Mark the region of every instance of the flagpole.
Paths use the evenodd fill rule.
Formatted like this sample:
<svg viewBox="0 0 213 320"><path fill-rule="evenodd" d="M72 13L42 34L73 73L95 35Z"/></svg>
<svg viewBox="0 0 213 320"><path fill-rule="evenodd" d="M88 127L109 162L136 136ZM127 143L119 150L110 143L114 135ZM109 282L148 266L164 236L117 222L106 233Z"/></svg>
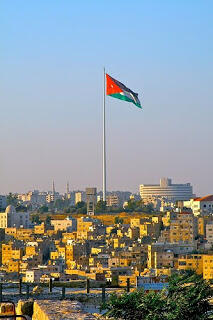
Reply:
<svg viewBox="0 0 213 320"><path fill-rule="evenodd" d="M103 201L106 201L106 141L105 124L105 90L106 86L105 81L105 67L104 70L104 74L103 91Z"/></svg>

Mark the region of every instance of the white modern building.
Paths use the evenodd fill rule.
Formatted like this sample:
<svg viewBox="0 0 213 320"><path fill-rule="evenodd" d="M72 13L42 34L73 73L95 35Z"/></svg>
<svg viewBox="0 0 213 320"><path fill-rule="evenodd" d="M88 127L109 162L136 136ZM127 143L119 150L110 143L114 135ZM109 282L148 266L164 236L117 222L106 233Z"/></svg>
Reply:
<svg viewBox="0 0 213 320"><path fill-rule="evenodd" d="M184 200L188 200L192 198L193 194L192 187L190 183L182 184L172 184L172 180L168 178L162 178L160 179L160 183L159 185L155 185L141 184L140 187L140 195L142 199L148 199L163 198L171 201Z"/></svg>

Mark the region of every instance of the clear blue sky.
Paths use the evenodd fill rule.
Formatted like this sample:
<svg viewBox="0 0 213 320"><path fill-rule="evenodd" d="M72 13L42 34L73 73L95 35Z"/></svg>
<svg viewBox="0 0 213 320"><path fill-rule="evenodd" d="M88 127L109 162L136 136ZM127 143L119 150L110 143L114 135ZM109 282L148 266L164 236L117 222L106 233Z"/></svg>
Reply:
<svg viewBox="0 0 213 320"><path fill-rule="evenodd" d="M26 191L33 188L50 189L54 177L57 191L65 191L65 184L69 179L71 189L82 189L88 186L97 186L100 190L102 182L102 70L104 65L109 74L121 81L138 93L144 107L143 111L125 102L107 97L107 116L108 190L116 189L137 191L140 183L157 183L162 175L173 178L174 182L191 182L197 195L213 193L213 127L212 123L213 115L213 21L212 16L213 4L212 0L156 0L108 1L38 0L34 1L22 0L0 0L0 35L1 41L0 60L1 68L0 113L0 193Z"/></svg>

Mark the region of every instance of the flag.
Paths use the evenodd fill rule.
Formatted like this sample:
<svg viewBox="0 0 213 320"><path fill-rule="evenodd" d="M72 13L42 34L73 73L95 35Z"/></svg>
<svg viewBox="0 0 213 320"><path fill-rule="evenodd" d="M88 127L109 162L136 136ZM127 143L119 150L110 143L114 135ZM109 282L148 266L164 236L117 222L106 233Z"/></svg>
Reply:
<svg viewBox="0 0 213 320"><path fill-rule="evenodd" d="M141 105L141 104L138 98L138 94L134 92L125 86L125 85L118 81L113 78L107 74L106 75L106 94L112 97L120 99L125 101L134 103L138 108L142 108Z"/></svg>

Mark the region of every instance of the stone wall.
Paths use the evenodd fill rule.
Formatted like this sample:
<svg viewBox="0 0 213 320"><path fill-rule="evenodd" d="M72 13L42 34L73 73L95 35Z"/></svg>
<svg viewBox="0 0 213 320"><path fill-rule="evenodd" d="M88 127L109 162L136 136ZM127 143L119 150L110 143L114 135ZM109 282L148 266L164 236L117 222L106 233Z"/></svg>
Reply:
<svg viewBox="0 0 213 320"><path fill-rule="evenodd" d="M76 301L69 301L65 300L61 301L41 300L40 301L36 301L34 302L33 311L33 315L32 320L94 320L99 318L95 316L88 313L84 311L83 305L80 302Z"/></svg>
<svg viewBox="0 0 213 320"><path fill-rule="evenodd" d="M65 295L65 299L81 301L84 305L86 303L100 305L102 301L102 294L100 293L88 293L90 294L84 293L66 293ZM55 293L57 292L53 292L51 293L44 293L36 294L30 293L28 298L30 299L37 300L61 300L62 298L62 294L61 292ZM8 294L3 294L3 301L8 300L18 303L19 300L27 300L27 298L26 294L19 295L18 293L6 293ZM108 298L109 294L110 293L106 293L106 299Z"/></svg>

